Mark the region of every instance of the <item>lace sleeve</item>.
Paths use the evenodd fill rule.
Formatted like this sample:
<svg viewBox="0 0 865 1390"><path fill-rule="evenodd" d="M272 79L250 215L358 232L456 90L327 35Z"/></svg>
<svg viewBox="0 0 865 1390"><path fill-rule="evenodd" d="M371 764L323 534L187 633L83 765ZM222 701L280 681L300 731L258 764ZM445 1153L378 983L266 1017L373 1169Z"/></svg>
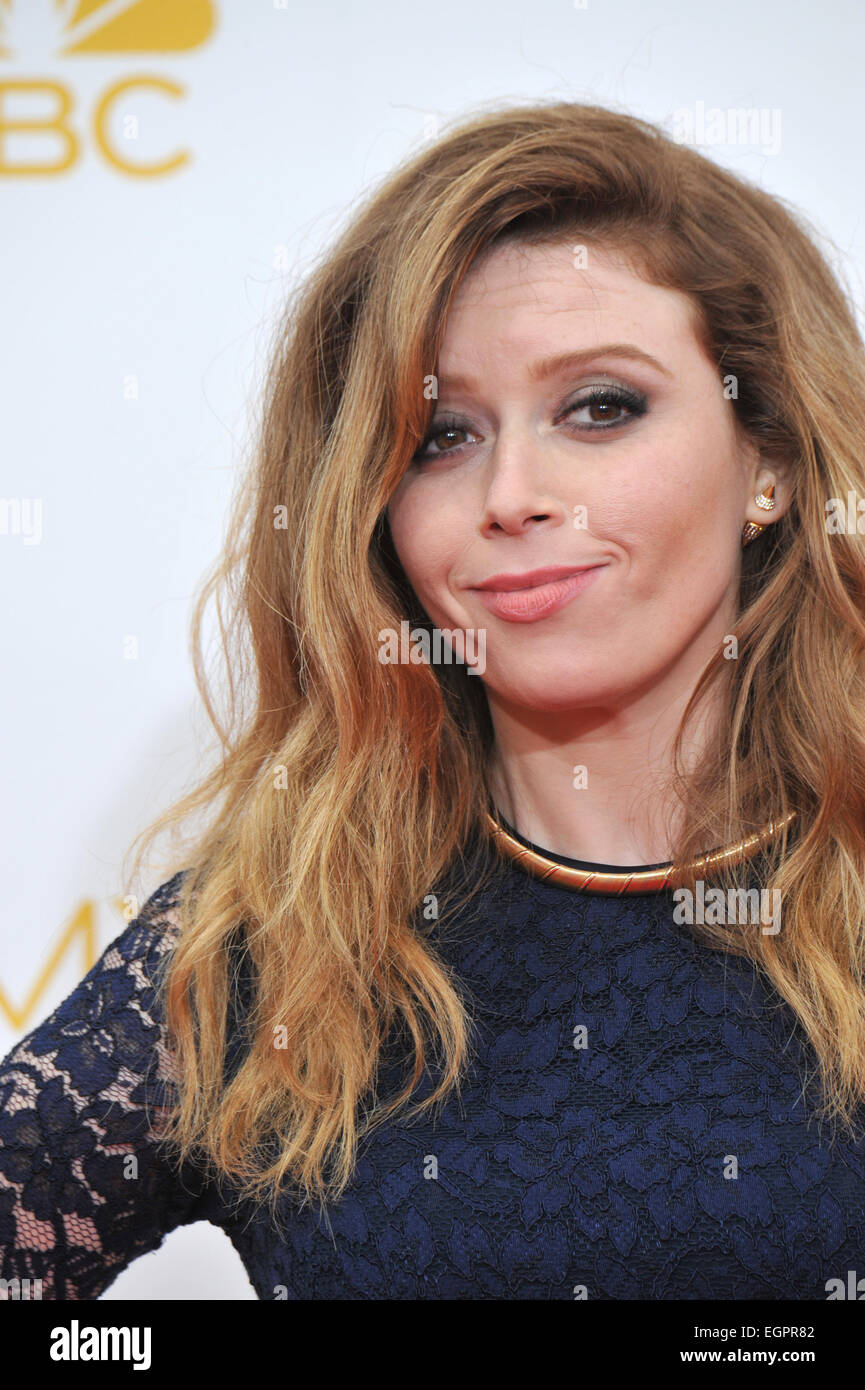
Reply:
<svg viewBox="0 0 865 1390"><path fill-rule="evenodd" d="M159 888L66 1000L0 1062L0 1298L95 1299L138 1256L159 1246L167 1232L195 1218L195 1204L202 1191L196 1175L185 1167L181 1176L156 1143L149 1124L170 1093L173 1062L155 1000L156 970L178 938L177 891L184 875L180 873Z"/></svg>

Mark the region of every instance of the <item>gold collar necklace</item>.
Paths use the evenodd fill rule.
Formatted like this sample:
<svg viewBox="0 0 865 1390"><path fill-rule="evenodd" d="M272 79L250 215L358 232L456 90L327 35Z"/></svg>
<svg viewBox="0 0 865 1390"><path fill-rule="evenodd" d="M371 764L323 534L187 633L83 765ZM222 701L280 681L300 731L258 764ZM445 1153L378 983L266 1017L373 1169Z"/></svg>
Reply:
<svg viewBox="0 0 865 1390"><path fill-rule="evenodd" d="M632 893L660 892L680 886L681 876L674 877L672 862L647 869L611 871L578 868L559 862L525 845L503 828L488 811L488 822L499 850L531 875L567 888L600 894L617 895ZM784 819L770 822L764 829L728 848L714 851L691 861L690 868L709 869L731 861L750 859L776 832L789 824L797 814L794 810Z"/></svg>

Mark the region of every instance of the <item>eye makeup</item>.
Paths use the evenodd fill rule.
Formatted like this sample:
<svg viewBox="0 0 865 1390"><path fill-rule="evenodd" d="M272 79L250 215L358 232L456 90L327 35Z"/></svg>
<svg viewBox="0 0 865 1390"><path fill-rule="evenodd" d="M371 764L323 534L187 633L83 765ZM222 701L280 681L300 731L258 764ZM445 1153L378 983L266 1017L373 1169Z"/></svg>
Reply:
<svg viewBox="0 0 865 1390"><path fill-rule="evenodd" d="M557 422L566 421L577 412L585 410L627 412L619 418L574 423L568 427L579 433L607 433L645 415L648 409L648 399L645 393L614 383L599 383L587 388L567 405L557 417ZM457 413L445 412L433 424L412 461L417 464L460 453L467 445L459 441L451 447L428 452L430 444L446 435L468 435L474 433L470 419Z"/></svg>

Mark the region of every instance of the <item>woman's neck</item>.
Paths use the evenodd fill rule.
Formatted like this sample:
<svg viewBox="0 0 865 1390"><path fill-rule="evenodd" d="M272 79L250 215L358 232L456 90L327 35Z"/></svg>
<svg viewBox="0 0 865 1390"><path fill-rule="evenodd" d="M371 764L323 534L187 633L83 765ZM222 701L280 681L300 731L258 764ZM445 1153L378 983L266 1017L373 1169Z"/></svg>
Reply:
<svg viewBox="0 0 865 1390"><path fill-rule="evenodd" d="M488 691L496 738L488 772L495 807L523 837L557 855L595 863L634 865L667 862L673 855L673 842L680 828L681 808L670 789L673 742L687 698L658 707L645 699L617 712L594 709L548 713L534 719L535 712L506 708ZM684 768L692 767L703 750L712 718L717 718L719 690L696 715L683 744Z"/></svg>

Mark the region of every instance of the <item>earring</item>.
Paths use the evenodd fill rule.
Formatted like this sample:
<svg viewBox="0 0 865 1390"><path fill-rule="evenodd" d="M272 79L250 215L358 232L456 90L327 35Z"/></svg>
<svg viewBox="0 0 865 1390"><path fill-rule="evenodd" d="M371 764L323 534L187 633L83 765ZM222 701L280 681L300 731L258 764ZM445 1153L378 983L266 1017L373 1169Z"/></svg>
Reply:
<svg viewBox="0 0 865 1390"><path fill-rule="evenodd" d="M755 502L757 506L766 511L771 511L776 505L774 498L775 484L770 484L766 489L755 497ZM742 546L746 545L764 531L767 527L750 521L745 524L742 534Z"/></svg>

